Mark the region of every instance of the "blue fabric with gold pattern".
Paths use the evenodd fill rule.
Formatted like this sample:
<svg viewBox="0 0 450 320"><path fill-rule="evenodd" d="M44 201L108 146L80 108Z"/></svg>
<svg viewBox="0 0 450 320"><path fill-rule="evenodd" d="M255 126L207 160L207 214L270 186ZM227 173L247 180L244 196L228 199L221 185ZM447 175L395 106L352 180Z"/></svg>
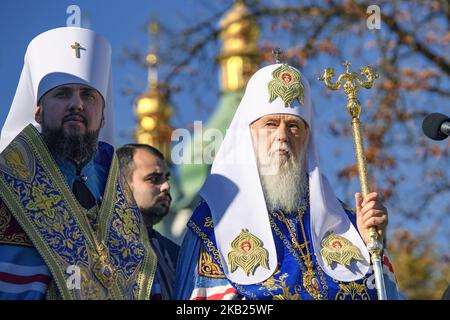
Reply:
<svg viewBox="0 0 450 320"><path fill-rule="evenodd" d="M30 125L24 129L0 155L0 181L2 201L26 233L50 270L56 293L63 299L148 299L156 267L156 257L151 247L141 214L123 177L119 173L117 158L112 151L103 144L100 155L95 161L104 166L110 163L103 204L96 211L98 227L94 229L88 219L86 210L81 207L73 195L63 175L54 161L36 129ZM68 276L66 271L69 266L76 266L80 268L81 288L69 288L66 283Z"/></svg>
<svg viewBox="0 0 450 320"><path fill-rule="evenodd" d="M316 261L312 246L310 242L309 204L299 213L289 213L284 214L278 211L270 213L270 220L277 250L279 264L276 273L262 283L250 285L241 285L229 282L237 291L241 295L248 299L284 299L297 300L320 299L335 299L339 300L356 299L372 300L377 298L372 268L363 279L352 282L340 282L331 278L321 270ZM195 210L188 224L191 233L195 234L197 240L206 250L223 272L220 259L217 250L210 211L206 202L202 201ZM183 284L183 276L179 276L176 297L186 299L196 285L196 280L190 279ZM307 254L306 245L309 251L309 256L313 264L313 273L309 272L304 260ZM218 286L223 285L224 279L208 279L197 274L197 277L203 277L202 281L208 281L210 286L216 281ZM188 236L183 244L182 249L195 247L193 238ZM292 236L297 237L297 243L303 247L303 254L292 245ZM345 208L351 223L356 224L356 215ZM183 274L182 266L183 261L180 261L178 273ZM286 223L288 223L292 231L289 231ZM198 257L198 254L194 253L194 257Z"/></svg>

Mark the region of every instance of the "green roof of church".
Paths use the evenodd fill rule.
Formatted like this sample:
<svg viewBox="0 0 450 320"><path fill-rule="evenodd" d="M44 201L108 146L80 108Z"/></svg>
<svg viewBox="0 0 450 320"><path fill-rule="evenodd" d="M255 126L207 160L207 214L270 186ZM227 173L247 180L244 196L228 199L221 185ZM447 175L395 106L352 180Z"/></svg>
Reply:
<svg viewBox="0 0 450 320"><path fill-rule="evenodd" d="M197 194L203 184L210 169L210 164L205 164L203 160L201 164L183 164L178 167L179 173L179 187L182 197L173 203L173 209L177 211L184 208L194 208L197 203ZM203 133L209 129L216 129L220 131L223 138L243 95L244 90L234 92L224 92L221 96L219 100L218 106L207 123L203 127ZM201 137L195 137L195 141L191 142L191 147L195 143L202 144ZM192 148L187 148L187 151L191 156L194 160ZM203 149L206 146L212 142L209 141L203 141Z"/></svg>

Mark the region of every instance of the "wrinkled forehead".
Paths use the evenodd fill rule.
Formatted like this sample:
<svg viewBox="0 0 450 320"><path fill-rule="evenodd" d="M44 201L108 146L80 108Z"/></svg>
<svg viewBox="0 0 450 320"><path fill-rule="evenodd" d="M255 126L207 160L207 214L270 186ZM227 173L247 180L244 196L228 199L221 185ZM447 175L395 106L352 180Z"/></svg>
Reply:
<svg viewBox="0 0 450 320"><path fill-rule="evenodd" d="M292 122L296 122L300 124L302 124L306 127L308 127L308 125L306 121L301 116L293 114L285 113L274 113L270 114L264 115L257 119L253 121L250 125L252 128L257 123L258 123L270 120L279 121Z"/></svg>

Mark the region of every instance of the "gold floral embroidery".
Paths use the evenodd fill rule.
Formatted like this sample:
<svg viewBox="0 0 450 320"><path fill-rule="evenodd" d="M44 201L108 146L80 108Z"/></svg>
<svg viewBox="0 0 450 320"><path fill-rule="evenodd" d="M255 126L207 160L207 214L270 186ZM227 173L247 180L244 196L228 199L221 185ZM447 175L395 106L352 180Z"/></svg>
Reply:
<svg viewBox="0 0 450 320"><path fill-rule="evenodd" d="M214 226L213 222L211 217L206 217L204 224L204 227L209 227L213 228Z"/></svg>
<svg viewBox="0 0 450 320"><path fill-rule="evenodd" d="M135 200L132 192L130 187L126 181L125 181L123 176L122 176L118 179L122 179L124 181L121 181L122 192L128 204L129 204L132 206L136 206Z"/></svg>
<svg viewBox="0 0 450 320"><path fill-rule="evenodd" d="M264 295L271 296L275 300L300 300L300 296L301 286L297 284L294 288L294 293L291 292L291 287L286 285L286 280L289 276L287 273L281 274L279 270L277 270L274 275L269 278L260 284L268 290ZM281 289L281 293L277 292Z"/></svg>
<svg viewBox="0 0 450 320"><path fill-rule="evenodd" d="M220 269L220 268L214 261L212 257L206 250L203 245L201 247L198 264L198 269L199 275L211 278L226 278Z"/></svg>
<svg viewBox="0 0 450 320"><path fill-rule="evenodd" d="M20 179L29 181L33 173L29 169L23 156L21 156L26 154L22 153L20 149L20 144L13 142L11 145L7 147L4 153L3 158L4 165L3 167L8 169L13 175Z"/></svg>
<svg viewBox="0 0 450 320"><path fill-rule="evenodd" d="M340 289L336 295L335 300L344 300L349 296L351 300L361 299L362 300L370 300L370 297L368 293L364 284L359 284L355 282L351 282L347 284L341 283L340 282L339 287Z"/></svg>
<svg viewBox="0 0 450 320"><path fill-rule="evenodd" d="M222 263L220 257L220 255L217 249L214 245L214 243L210 240L209 239L207 235L203 232L202 231L199 226L197 226L193 220L190 220L187 225L188 227L192 229L193 232L199 236L199 237L203 242L205 246L207 246L209 251L213 254L215 259L218 263L222 270Z"/></svg>
<svg viewBox="0 0 450 320"><path fill-rule="evenodd" d="M45 191L43 186L38 182L36 186L32 190L32 194L33 200L28 203L25 208L32 211L40 211L49 218L52 219L55 217L55 212L57 212L56 204L62 199L59 195L47 194Z"/></svg>
<svg viewBox="0 0 450 320"><path fill-rule="evenodd" d="M21 231L11 231L7 230L11 227L12 217L7 208L0 201L0 243L10 244L14 244L28 246L32 246L32 244L25 232Z"/></svg>

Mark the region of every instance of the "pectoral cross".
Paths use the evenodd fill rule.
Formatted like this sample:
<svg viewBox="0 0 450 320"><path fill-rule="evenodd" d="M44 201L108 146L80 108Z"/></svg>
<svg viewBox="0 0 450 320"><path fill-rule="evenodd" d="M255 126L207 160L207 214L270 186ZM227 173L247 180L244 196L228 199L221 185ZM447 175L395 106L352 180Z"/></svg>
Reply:
<svg viewBox="0 0 450 320"><path fill-rule="evenodd" d="M275 59L275 63L281 63L281 57L283 53L283 51L278 47L272 50L272 54L274 55Z"/></svg>
<svg viewBox="0 0 450 320"><path fill-rule="evenodd" d="M75 42L72 46L71 44L71 48L75 50L75 54L76 58L80 58L80 50L87 50L81 46L78 42Z"/></svg>

